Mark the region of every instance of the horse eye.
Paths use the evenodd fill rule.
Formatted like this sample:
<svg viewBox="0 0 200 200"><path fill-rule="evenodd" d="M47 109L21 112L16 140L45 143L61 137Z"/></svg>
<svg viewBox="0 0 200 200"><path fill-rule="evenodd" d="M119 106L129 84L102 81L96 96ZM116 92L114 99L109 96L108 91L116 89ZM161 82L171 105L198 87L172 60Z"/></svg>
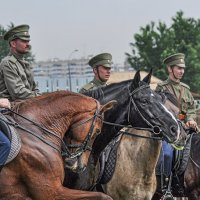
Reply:
<svg viewBox="0 0 200 200"><path fill-rule="evenodd" d="M148 103L148 100L146 99L141 99L141 103L146 104Z"/></svg>

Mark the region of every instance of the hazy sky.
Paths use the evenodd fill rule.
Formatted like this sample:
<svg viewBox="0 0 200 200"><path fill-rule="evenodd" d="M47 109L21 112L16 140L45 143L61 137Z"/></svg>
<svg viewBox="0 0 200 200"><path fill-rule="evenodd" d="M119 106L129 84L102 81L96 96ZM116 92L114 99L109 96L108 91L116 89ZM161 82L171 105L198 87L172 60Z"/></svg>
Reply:
<svg viewBox="0 0 200 200"><path fill-rule="evenodd" d="M132 52L129 43L133 41L133 35L139 32L140 27L148 24L152 21L157 22L161 21L171 25L171 18L175 16L176 12L182 10L186 17L200 18L200 0L112 0L18 0L20 1L14 0L10 1L0 0L0 24L7 28L11 21L16 25L25 24L29 24L31 28L30 28L32 51L36 56L36 61L51 59L56 57L61 59L78 58L89 55L93 55L104 52L108 52L112 53L114 63L123 63L125 57L124 52ZM71 52L76 49L80 50L78 52L71 54Z"/></svg>

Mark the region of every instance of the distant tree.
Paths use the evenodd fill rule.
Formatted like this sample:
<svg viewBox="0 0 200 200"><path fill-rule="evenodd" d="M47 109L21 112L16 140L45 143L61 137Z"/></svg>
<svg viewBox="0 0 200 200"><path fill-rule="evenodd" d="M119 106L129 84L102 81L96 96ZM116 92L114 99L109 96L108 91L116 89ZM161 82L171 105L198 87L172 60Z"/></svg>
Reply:
<svg viewBox="0 0 200 200"><path fill-rule="evenodd" d="M140 32L134 35L134 43L130 43L132 50L132 54L126 53L127 57L127 60L134 69L147 70L153 68L154 75L163 80L167 78L166 68L161 61L167 56L171 54L180 52L186 54L186 75L183 80L186 83L190 85L192 91L200 93L200 29L200 19L195 20L194 18L185 18L183 12L177 12L175 17L172 18L172 23L169 28L165 23L159 22L157 26L153 21L145 27L141 27Z"/></svg>
<svg viewBox="0 0 200 200"><path fill-rule="evenodd" d="M2 59L3 58L8 54L9 50L9 46L7 42L3 39L3 35L4 35L6 31L3 26L0 25L0 62Z"/></svg>
<svg viewBox="0 0 200 200"><path fill-rule="evenodd" d="M0 27L0 61L6 56L8 55L9 51L9 46L8 42L3 39L4 34L9 30L15 26L13 23L10 23L10 24L7 28L6 30L1 24ZM33 62L35 60L35 56L33 55L31 51L26 55L25 56L25 57L28 61Z"/></svg>

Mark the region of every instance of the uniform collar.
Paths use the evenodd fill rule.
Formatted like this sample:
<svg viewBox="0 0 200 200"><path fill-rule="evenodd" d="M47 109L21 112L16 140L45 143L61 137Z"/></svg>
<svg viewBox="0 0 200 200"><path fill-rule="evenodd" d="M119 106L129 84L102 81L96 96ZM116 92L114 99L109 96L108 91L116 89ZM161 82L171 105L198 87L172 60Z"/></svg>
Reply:
<svg viewBox="0 0 200 200"><path fill-rule="evenodd" d="M94 77L93 81L95 84L104 86L107 85L106 82L102 82L101 80L98 80Z"/></svg>
<svg viewBox="0 0 200 200"><path fill-rule="evenodd" d="M174 81L168 77L167 81L172 84L175 85L179 85L181 83L179 82Z"/></svg>
<svg viewBox="0 0 200 200"><path fill-rule="evenodd" d="M22 54L18 54L16 53L11 50L9 53L9 56L13 55L16 59L24 62L25 60L24 59L24 55Z"/></svg>

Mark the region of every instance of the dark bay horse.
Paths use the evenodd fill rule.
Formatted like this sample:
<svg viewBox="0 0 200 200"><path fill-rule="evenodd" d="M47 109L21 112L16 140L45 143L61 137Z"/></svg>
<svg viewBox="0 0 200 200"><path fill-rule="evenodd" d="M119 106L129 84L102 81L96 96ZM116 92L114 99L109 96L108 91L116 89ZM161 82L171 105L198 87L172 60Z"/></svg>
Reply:
<svg viewBox="0 0 200 200"><path fill-rule="evenodd" d="M137 130L130 128L122 132L123 133L118 146L116 160L115 170L113 175L111 179L104 188L106 192L116 200L121 199L132 200L132 199L136 200L143 199L150 200L155 192L156 186L156 182L155 169L156 165L159 155L161 145L160 138L153 137L152 133L148 131ZM168 100L168 97L164 94L161 96L157 96L158 100L160 98L166 107L172 112L173 112L175 116L178 112L178 108L172 103L175 98Z"/></svg>
<svg viewBox="0 0 200 200"><path fill-rule="evenodd" d="M73 157L73 170L79 170L85 167L87 164L90 151L88 151L92 145L94 140L102 125L101 119L103 112L112 107L112 102L102 107L95 99L78 94L65 91L59 91L30 99L16 105L12 115L16 122L17 131L21 138L21 148L16 158L4 166L0 174L0 199L3 200L61 200L80 200L88 199L94 200L98 199L105 200L111 200L111 198L103 193L93 192L88 192L69 189L62 186L64 178L64 166L61 154L61 148L65 147L65 152L67 159ZM77 151L72 150L68 146L64 145L62 140L65 135L69 144L75 145Z"/></svg>
<svg viewBox="0 0 200 200"><path fill-rule="evenodd" d="M117 151L115 170L113 175L110 181L105 185L105 189L106 193L116 200L124 199L129 200L139 200L143 199L147 200L151 200L154 193L156 189L156 177L155 170L157 162L159 157L161 146L161 138L153 137L152 133L148 131L142 130L138 130L129 128L124 131L121 131L122 135ZM175 97L169 93L168 95L162 94L163 98L163 102L166 107L177 116L179 109L174 105ZM156 98L160 98L159 96Z"/></svg>
<svg viewBox="0 0 200 200"><path fill-rule="evenodd" d="M149 85L151 77L151 71L141 82L140 77L140 72L138 71L135 75L134 79L130 81L125 81L100 88L96 90L87 92L85 94L97 99L102 103L104 103L114 99L117 100L118 104L105 114L105 123L102 128L102 134L97 137L95 141L93 146L93 150L90 157L89 163L85 171L81 173L73 173L66 169L66 180L72 180L65 182L65 186L72 188L76 188L80 189L89 190L94 187L97 181L98 177L99 168L98 161L100 155L102 151L108 144L116 135L122 127L126 127L129 125L136 127L145 128L155 134L163 133L163 137L169 142L182 146L184 143L182 135L180 135L180 127L174 116L171 114L163 104L160 98L150 89ZM124 178L126 178L126 174L124 174ZM109 132L112 134L105 134Z"/></svg>

